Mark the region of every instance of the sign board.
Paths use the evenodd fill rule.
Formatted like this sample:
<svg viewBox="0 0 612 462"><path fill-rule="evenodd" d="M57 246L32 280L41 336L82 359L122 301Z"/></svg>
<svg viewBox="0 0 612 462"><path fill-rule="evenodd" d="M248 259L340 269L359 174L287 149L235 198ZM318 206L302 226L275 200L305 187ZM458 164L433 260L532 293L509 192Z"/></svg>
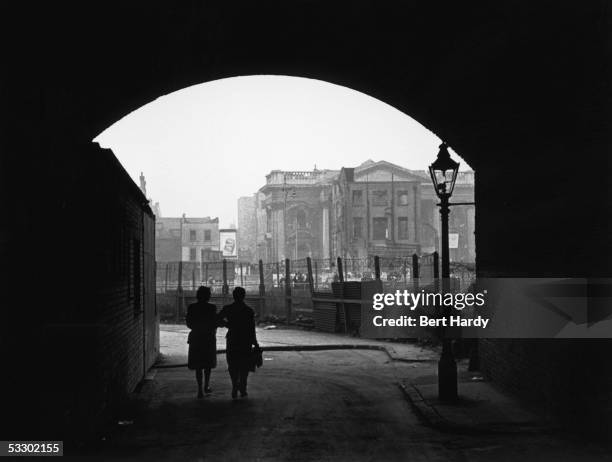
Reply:
<svg viewBox="0 0 612 462"><path fill-rule="evenodd" d="M220 230L220 250L222 253L223 257L237 257L237 249L236 234L236 230L232 229L228 229L224 230Z"/></svg>
<svg viewBox="0 0 612 462"><path fill-rule="evenodd" d="M449 248L452 249L456 249L458 248L459 238L459 234L457 233L449 233Z"/></svg>

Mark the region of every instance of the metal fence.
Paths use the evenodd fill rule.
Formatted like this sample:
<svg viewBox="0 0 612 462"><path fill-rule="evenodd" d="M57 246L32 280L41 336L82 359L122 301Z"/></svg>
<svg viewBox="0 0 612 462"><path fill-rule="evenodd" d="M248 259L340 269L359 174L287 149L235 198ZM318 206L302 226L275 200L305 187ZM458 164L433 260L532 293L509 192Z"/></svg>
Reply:
<svg viewBox="0 0 612 462"><path fill-rule="evenodd" d="M307 322L312 317L316 299L327 296L330 300L322 305L334 307L336 299L345 297L338 294L339 287L358 287L360 281L379 281L382 291L387 293L399 290L420 288L436 290L440 275L440 264L438 254L434 253L420 256L376 257L357 259L312 259L308 258L256 264L237 261L191 262L158 262L156 275L157 281L158 303L165 318L178 320L188 301L194 299L197 288L202 285L210 287L217 302L222 303L231 299L231 292L235 286L244 287L251 302L258 307L258 314L264 318L289 322ZM452 290L467 291L475 280L475 264L451 262Z"/></svg>
<svg viewBox="0 0 612 462"><path fill-rule="evenodd" d="M194 290L201 285L209 286L216 293L221 293L225 283L229 289L242 285L248 292L259 293L262 282L266 291L286 287L287 283L293 288L310 290L309 273L312 280L312 290L321 291L331 290L331 283L342 281L362 281L378 279L382 281L385 288L406 288L411 286L416 278L426 286L439 276L439 258L436 252L416 257L412 256L394 257L375 257L355 259L311 259L309 271L308 258L267 263L262 263L262 274L260 275L258 264L230 260L206 262L157 262L156 281L157 293L163 293L176 290L180 287L185 290ZM475 265L471 263L451 262L450 267L451 278L456 279L461 290L466 290L475 280Z"/></svg>
<svg viewBox="0 0 612 462"><path fill-rule="evenodd" d="M159 294L177 290L180 286L183 290L193 290L202 285L210 287L214 293L221 293L224 283L224 261L215 261L211 262L156 262L156 289ZM249 291L257 291L259 286L259 274L258 265L244 262L226 261L225 266L226 282L230 288L236 286L243 286Z"/></svg>
<svg viewBox="0 0 612 462"><path fill-rule="evenodd" d="M475 263L451 262L450 265L450 277L455 280L457 284L457 288L460 292L464 292L470 289L470 287L476 280Z"/></svg>

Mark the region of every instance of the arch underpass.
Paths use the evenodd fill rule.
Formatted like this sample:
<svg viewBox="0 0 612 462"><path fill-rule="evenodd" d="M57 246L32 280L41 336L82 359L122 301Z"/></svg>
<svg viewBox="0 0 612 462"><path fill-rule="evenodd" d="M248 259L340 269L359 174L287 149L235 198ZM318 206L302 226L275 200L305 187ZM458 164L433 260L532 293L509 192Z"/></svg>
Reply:
<svg viewBox="0 0 612 462"><path fill-rule="evenodd" d="M96 319L82 320L76 314L96 281L68 278L67 273L91 256L86 247L72 246L67 250L68 237L95 223L94 209L119 219L111 204L121 200L131 187L112 188L108 182L117 169L99 166L100 150L89 141L114 122L157 97L191 85L234 76L263 74L294 75L322 80L361 91L391 105L422 123L461 154L476 171L477 269L480 276L557 276L608 277L612 274L609 203L609 143L606 136L609 96L609 43L606 2L577 3L541 2L484 2L480 4L434 5L414 2L385 5L368 1L336 2L302 2L297 5L272 1L248 5L169 4L99 8L93 13L84 6L42 5L34 11L2 8L6 26L2 30L6 51L2 91L3 109L2 207L8 219L2 225L1 253L8 275L3 281L13 309L3 330L4 348L21 352L8 360L16 372L16 385L7 390L34 413L37 405L28 400L38 373L27 367L38 351L23 346L23 335L6 326L14 324L30 325L36 333L50 316L32 289L30 261L40 261L54 269L36 279L35 292L53 297L69 293L72 309L62 311L62 321L96 324ZM504 370L490 369L499 380L515 375L524 378L511 386L518 394L535 387L537 396L545 396L556 371L539 373L530 367L529 358L557 355L576 359L575 376L585 373L597 384L591 392L605 400L609 368L577 360L595 351L609 351L609 342L554 343L538 342L490 343L490 360L504 365ZM597 411L588 397L578 399L587 414ZM572 390L562 386L551 400L562 401ZM74 205L69 216L62 211L71 200ZM113 375L104 369L94 374ZM505 361L513 354L519 361Z"/></svg>

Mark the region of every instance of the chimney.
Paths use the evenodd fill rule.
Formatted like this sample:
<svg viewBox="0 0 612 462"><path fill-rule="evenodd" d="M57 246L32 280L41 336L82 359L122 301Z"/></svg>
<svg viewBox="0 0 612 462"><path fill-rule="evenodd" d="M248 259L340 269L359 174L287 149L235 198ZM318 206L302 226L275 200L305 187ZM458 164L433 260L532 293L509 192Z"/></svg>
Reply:
<svg viewBox="0 0 612 462"><path fill-rule="evenodd" d="M140 174L140 188L143 193L145 196L146 198L146 181L142 171Z"/></svg>

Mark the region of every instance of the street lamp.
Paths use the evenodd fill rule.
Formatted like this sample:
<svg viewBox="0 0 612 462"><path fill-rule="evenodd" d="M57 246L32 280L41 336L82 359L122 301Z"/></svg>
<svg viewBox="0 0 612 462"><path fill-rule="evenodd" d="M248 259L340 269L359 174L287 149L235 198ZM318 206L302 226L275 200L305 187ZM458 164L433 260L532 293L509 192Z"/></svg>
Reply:
<svg viewBox="0 0 612 462"><path fill-rule="evenodd" d="M441 231L442 289L443 293L449 292L450 265L449 254L449 200L453 191L458 173L459 163L451 159L447 144L443 142L440 146L436 161L432 163L429 169L435 191L440 200ZM450 339L443 335L443 342L442 351L438 365L438 375L439 397L440 401L453 401L457 399L457 366L454 358ZM445 309L445 314L448 320L450 307Z"/></svg>

